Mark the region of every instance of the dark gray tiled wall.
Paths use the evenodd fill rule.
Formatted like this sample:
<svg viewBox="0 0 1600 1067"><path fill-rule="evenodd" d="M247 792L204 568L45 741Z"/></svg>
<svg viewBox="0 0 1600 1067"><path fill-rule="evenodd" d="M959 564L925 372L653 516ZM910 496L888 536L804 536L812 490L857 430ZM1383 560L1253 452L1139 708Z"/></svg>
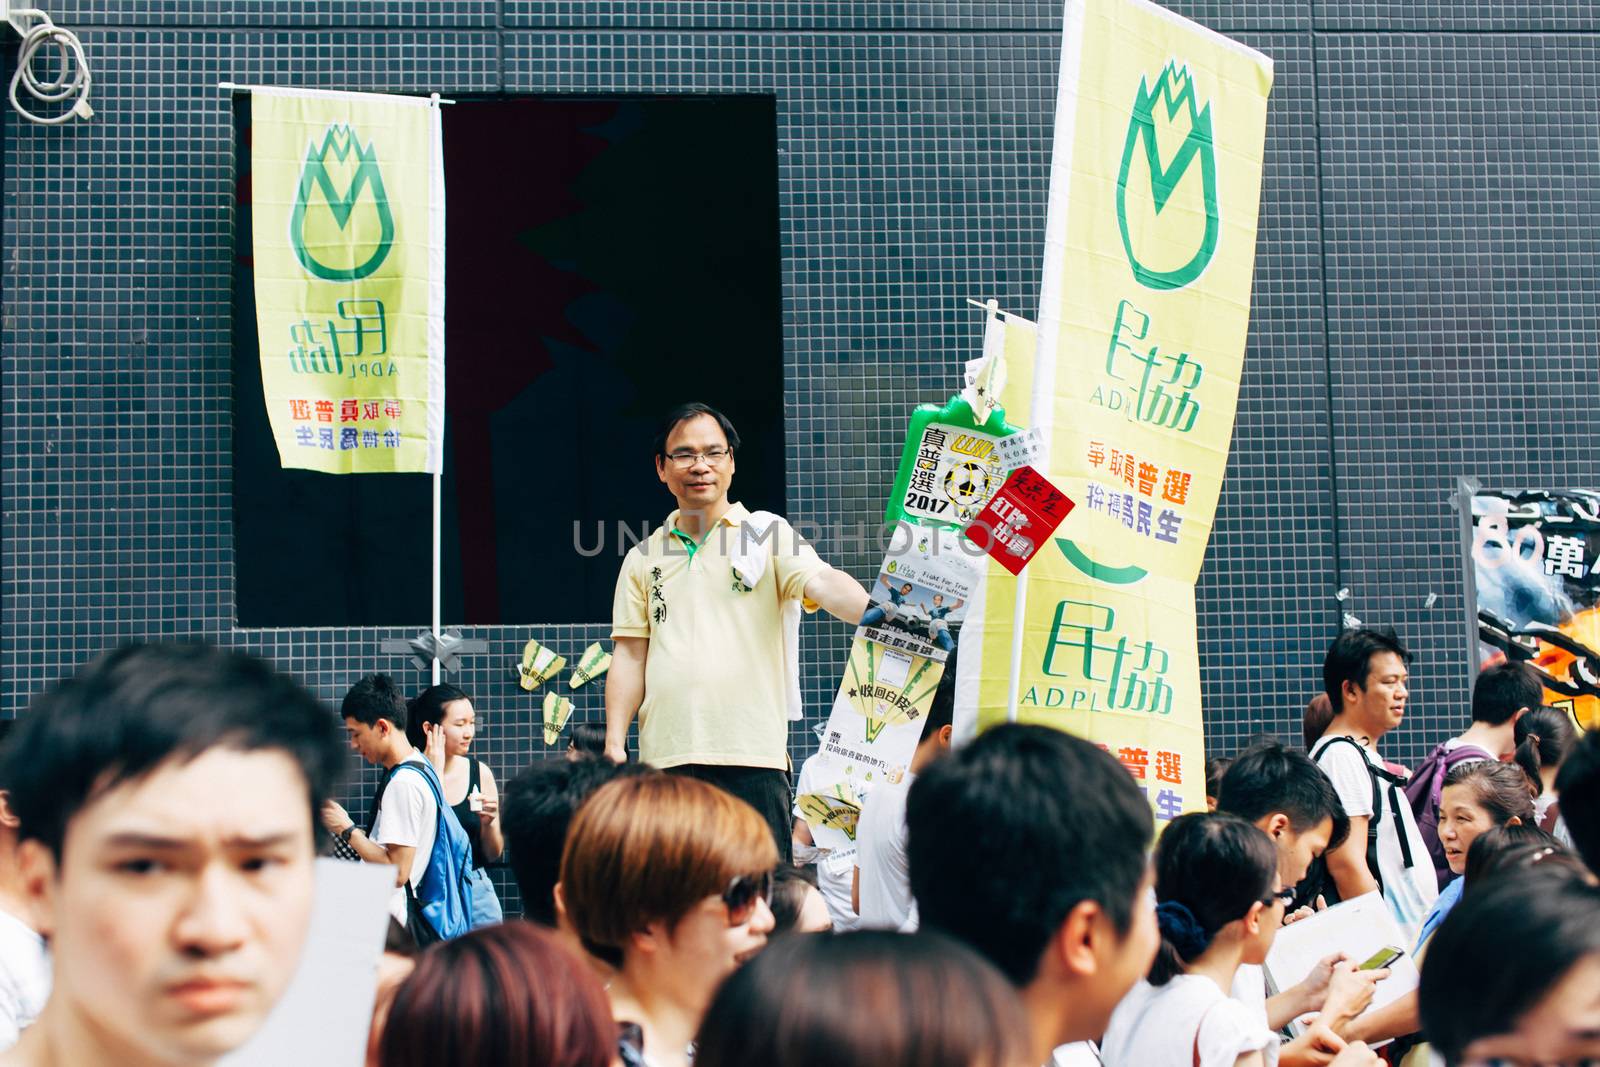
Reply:
<svg viewBox="0 0 1600 1067"><path fill-rule="evenodd" d="M365 668L412 669L375 653L380 638L415 633L423 619L382 631L233 629L228 368L233 145L223 79L376 90L465 92L765 92L778 98L791 515L822 524L868 524L878 517L908 408L947 395L980 330L963 299L990 296L1031 315L1036 305L1060 21L1053 0L800 3L796 0L708 3L488 0L63 0L45 5L60 23L81 29L95 69L95 123L52 131L6 119L1 390L0 711L13 714L37 688L119 638L203 636L259 652L300 673L330 700ZM1356 615L1399 624L1422 650L1415 720L1397 739L1399 754L1413 759L1463 702L1467 675L1448 488L1458 472L1501 484L1598 484L1600 449L1594 418L1596 135L1584 109L1600 81L1595 40L1564 31L1591 27L1591 5L1192 2L1174 6L1275 56L1278 74L1270 115L1252 331L1228 480L1199 597L1205 693L1214 751L1225 752L1259 729L1292 735L1340 613L1333 592L1349 584ZM508 668L528 630L471 630L494 645L461 679L485 713L484 754L504 776L541 751L534 702L515 689ZM814 721L824 715L848 635L842 625L808 629L805 686ZM536 631L569 654L606 633L599 624ZM865 578L879 550L850 541L823 548ZM577 693L580 718L600 718L600 692Z"/></svg>
<svg viewBox="0 0 1600 1067"><path fill-rule="evenodd" d="M1463 583L1448 498L1458 475L1474 475L1486 485L1573 487L1600 484L1600 386L1594 342L1600 325L1600 138L1585 102L1600 86L1600 39L1577 35L1357 35L1330 36L1317 41L1329 345L1343 575L1355 615L1392 622L1418 641L1417 714L1406 738L1437 735L1466 713L1469 695L1463 661Z"/></svg>

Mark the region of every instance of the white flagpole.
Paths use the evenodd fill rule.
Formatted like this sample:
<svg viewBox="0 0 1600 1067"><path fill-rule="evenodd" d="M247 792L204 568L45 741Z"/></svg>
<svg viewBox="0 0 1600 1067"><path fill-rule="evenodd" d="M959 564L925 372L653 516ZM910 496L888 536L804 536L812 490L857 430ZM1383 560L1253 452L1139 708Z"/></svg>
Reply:
<svg viewBox="0 0 1600 1067"><path fill-rule="evenodd" d="M431 628L436 652L431 664L431 685L438 685L441 680L441 664L437 652L442 633L441 589L442 555L441 535L442 499L442 473L436 471L432 477L432 579Z"/></svg>

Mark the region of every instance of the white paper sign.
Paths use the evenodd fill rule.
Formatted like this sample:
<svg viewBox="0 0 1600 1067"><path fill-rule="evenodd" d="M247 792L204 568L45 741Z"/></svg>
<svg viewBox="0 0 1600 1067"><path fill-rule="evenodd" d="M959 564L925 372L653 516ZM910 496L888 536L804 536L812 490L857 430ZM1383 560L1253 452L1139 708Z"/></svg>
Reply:
<svg viewBox="0 0 1600 1067"><path fill-rule="evenodd" d="M316 896L305 947L294 979L259 1033L245 1046L219 1061L223 1067L281 1067L296 1064L320 1067L363 1067L377 983L377 968L388 929L389 901L394 889L394 867L319 858L316 862Z"/></svg>
<svg viewBox="0 0 1600 1067"><path fill-rule="evenodd" d="M1419 987L1420 975L1410 952L1411 943L1406 940L1379 892L1375 891L1334 906L1280 929L1264 965L1268 986L1273 995L1300 983L1323 958L1340 951L1359 965L1384 948L1399 948L1405 953L1388 967L1391 976L1377 984L1368 1012L1380 1009ZM1298 1020L1290 1026L1297 1036L1306 1029Z"/></svg>

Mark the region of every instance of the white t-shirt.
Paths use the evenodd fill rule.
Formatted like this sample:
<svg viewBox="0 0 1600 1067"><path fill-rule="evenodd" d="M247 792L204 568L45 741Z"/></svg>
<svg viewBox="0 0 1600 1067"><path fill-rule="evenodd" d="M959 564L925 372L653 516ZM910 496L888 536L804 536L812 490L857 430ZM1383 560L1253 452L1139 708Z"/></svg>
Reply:
<svg viewBox="0 0 1600 1067"><path fill-rule="evenodd" d="M1253 964L1241 964L1235 974L1231 992L1231 997L1254 1011L1259 1011L1264 1020L1267 1016L1266 1006L1268 998L1263 965Z"/></svg>
<svg viewBox="0 0 1600 1067"><path fill-rule="evenodd" d="M859 871L860 928L909 931L916 930L916 910L910 886L906 844L905 809L911 778L909 774L898 784L882 783L876 786L864 803L858 824L856 865Z"/></svg>
<svg viewBox="0 0 1600 1067"><path fill-rule="evenodd" d="M0 911L0 1051L16 1045L21 1033L37 1019L50 993L52 982L51 962L44 939L32 928L7 912Z"/></svg>
<svg viewBox="0 0 1600 1067"><path fill-rule="evenodd" d="M1392 808L1390 783L1380 777L1377 856L1384 897L1408 944L1413 942L1439 891L1433 865L1404 794L1395 788L1400 800L1398 813ZM1363 754L1371 766L1383 769L1383 764L1375 752L1363 745L1359 755L1352 745L1324 738L1313 748L1313 759L1332 782L1348 817L1373 817L1373 779L1360 760ZM1413 864L1406 869L1399 833L1407 835Z"/></svg>
<svg viewBox="0 0 1600 1067"><path fill-rule="evenodd" d="M1102 1061L1095 1045L1091 1042L1075 1042L1058 1047L1054 1052L1051 1062L1047 1067L1101 1067Z"/></svg>
<svg viewBox="0 0 1600 1067"><path fill-rule="evenodd" d="M414 771L397 769L390 778L382 796L371 838L378 845L412 846L415 850L408 880L415 892L427 870L437 832L439 813L432 791L422 775ZM403 926L407 920L406 894L403 887L397 886L390 903L391 913ZM404 762L426 763L422 754L414 751Z"/></svg>
<svg viewBox="0 0 1600 1067"><path fill-rule="evenodd" d="M1267 1027L1264 1009L1253 1009L1227 996L1211 979L1196 975L1179 975L1158 988L1141 979L1114 1010L1100 1051L1105 1067L1193 1067L1195 1053L1198 1048L1200 1067L1232 1067L1240 1055L1260 1051L1268 1067L1276 1067L1280 1038Z"/></svg>
<svg viewBox="0 0 1600 1067"><path fill-rule="evenodd" d="M1452 752L1468 743L1457 737L1445 741L1443 746L1446 753ZM1451 769L1462 766L1467 766L1479 762L1487 762L1487 757L1480 757L1470 756L1451 765Z"/></svg>
<svg viewBox="0 0 1600 1067"><path fill-rule="evenodd" d="M834 932L847 932L859 928L859 918L852 904L852 881L856 858L856 849L844 850L819 849L815 863L818 885L833 922ZM810 757L802 763L795 785L794 794L796 798L817 791L822 784L819 779L820 753ZM803 818L797 801L793 810L793 816L796 820Z"/></svg>

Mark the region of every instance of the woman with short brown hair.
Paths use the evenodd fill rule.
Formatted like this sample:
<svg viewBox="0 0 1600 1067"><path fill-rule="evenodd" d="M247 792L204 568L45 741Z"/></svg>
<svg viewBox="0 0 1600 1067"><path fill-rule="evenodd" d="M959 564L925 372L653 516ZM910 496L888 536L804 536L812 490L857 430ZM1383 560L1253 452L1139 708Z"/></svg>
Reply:
<svg viewBox="0 0 1600 1067"><path fill-rule="evenodd" d="M563 856L558 897L571 925L587 949L617 968L609 989L614 1017L625 1029L623 1061L665 1067L687 1067L691 1041L716 987L732 972L763 948L774 923L769 904L777 850L766 822L746 802L694 778L654 773L613 781L595 792L573 819Z"/></svg>

